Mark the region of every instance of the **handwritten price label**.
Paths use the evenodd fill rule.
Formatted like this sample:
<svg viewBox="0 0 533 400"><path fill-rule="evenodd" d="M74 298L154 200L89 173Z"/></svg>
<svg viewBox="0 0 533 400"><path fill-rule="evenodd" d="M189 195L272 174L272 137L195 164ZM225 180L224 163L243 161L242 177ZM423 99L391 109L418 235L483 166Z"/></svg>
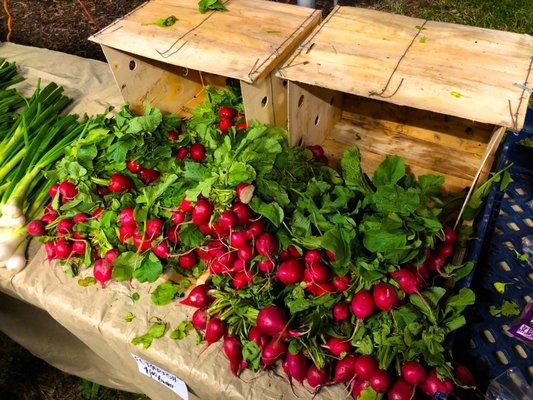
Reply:
<svg viewBox="0 0 533 400"><path fill-rule="evenodd" d="M174 375L162 369L151 363L136 355L132 354L133 359L135 360L138 366L139 372L162 384L171 390L184 400L189 400L189 396L186 384L181 380Z"/></svg>

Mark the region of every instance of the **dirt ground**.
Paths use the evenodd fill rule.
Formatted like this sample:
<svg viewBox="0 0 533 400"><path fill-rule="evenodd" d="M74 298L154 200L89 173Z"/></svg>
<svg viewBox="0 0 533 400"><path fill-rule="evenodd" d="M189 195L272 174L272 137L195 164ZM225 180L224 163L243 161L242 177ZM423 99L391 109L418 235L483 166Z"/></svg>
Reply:
<svg viewBox="0 0 533 400"><path fill-rule="evenodd" d="M147 399L146 397L104 388L70 375L61 372L35 356L0 332L0 398L7 400L127 400L138 400Z"/></svg>

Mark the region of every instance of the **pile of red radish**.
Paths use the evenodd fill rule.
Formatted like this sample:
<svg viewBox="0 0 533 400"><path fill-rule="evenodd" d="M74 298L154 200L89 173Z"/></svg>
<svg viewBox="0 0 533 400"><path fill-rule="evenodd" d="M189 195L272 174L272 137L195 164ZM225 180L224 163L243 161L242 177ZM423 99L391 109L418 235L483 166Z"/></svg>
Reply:
<svg viewBox="0 0 533 400"><path fill-rule="evenodd" d="M348 333L339 335L335 330L322 326L320 330L302 329L287 303L276 299L254 305L254 317L245 330L237 331L222 312L213 310L218 288L213 282L217 280L224 281L231 299L246 297L254 288L259 292L266 286L274 288L288 298L296 291L306 301L328 299L326 312L319 315L332 326L349 325L355 336L359 325L382 315L390 315L409 301L408 295L420 294L425 287L431 286L433 278L445 276L443 269L447 259L452 255L456 234L450 227L444 226L442 240L435 250L427 250L425 260L421 265L392 266L372 280L362 283L349 274L342 276L336 273L336 254L323 248L312 249L298 244L294 237L284 238L267 218L258 214L252 199L257 191L252 182L246 181L224 190L230 197L221 207L212 193L208 199L200 194L193 202L180 194L170 198L173 204L157 205L157 212L147 211L139 212L137 194L146 186L164 182L166 171L161 164L155 164L160 171L141 165L142 156L130 154L123 171L112 173L107 180L99 179L91 196L98 194L98 205L88 211L76 213L54 209L53 204L65 204L75 199L82 187L66 180L50 188L51 203L45 207L43 218L28 223L28 234L44 238L48 260L90 260L94 277L102 286L114 278L113 269L118 270L118 257L126 258L128 252L144 257L150 257L167 268L173 268L188 276L205 267L212 279L194 287L180 303L196 309L191 318L192 326L201 333L208 346L221 340L233 374L238 375L249 366L243 352L251 342L258 348L256 362L264 369L273 368L279 363L291 385L293 381L310 386L315 394L324 386L342 384L357 399L364 390L372 390L388 400L405 400L442 393L451 395L457 388L452 380L438 375L436 369L418 356L396 361L396 372L375 353L363 355ZM169 131L167 137L174 145L175 154L168 161L176 171L198 165L182 161L187 159L207 166L211 159L204 144L196 137L182 141L182 133ZM219 107L216 128L227 138L241 135L224 135L230 132L241 132L247 129L244 116L231 107ZM116 237L104 248L82 227L107 219L113 221L112 229ZM312 154L314 161L304 160L322 170L329 163L323 148L315 145L306 147ZM455 382L473 386L473 378L467 367L455 365ZM315 363L307 344L298 341L311 332L312 340L325 361ZM184 248L186 241L183 229L193 230L202 244L192 248ZM108 219L111 203L108 196L113 197L113 217Z"/></svg>

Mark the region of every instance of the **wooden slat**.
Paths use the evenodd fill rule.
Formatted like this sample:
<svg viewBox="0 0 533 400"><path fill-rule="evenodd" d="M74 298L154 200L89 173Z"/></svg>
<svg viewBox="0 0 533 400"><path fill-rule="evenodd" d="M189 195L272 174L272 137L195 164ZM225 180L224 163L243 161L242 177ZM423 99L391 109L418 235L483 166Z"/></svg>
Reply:
<svg viewBox="0 0 533 400"><path fill-rule="evenodd" d="M431 111L518 130L523 126L529 94L521 85L532 87L533 37L526 35L425 20L352 7L337 7L297 50L278 72L278 76L291 80L405 106Z"/></svg>
<svg viewBox="0 0 533 400"><path fill-rule="evenodd" d="M459 190L471 185L481 164L481 156L452 150L448 146L429 141L422 140L418 138L388 129L380 130L376 126L368 127L357 125L347 119L343 119L334 125L330 132L323 141L318 143L322 145L334 163L338 161L344 150L355 145L360 148L364 162L365 172L371 173L387 155L397 155L403 157L414 173L419 174L429 173L443 175L446 179L445 188L449 190Z"/></svg>
<svg viewBox="0 0 533 400"><path fill-rule="evenodd" d="M196 0L153 0L92 36L89 40L140 56L178 66L228 77L251 83L266 77L312 30L320 21L321 15L318 10L261 0L229 0L225 2L228 11L200 14ZM153 24L155 20L175 15L178 19L172 27L161 28Z"/></svg>

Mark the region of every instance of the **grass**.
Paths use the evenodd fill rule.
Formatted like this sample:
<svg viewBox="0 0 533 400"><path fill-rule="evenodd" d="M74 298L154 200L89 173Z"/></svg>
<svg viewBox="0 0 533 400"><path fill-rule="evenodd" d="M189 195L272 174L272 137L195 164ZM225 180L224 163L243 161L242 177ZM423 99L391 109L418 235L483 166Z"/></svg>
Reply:
<svg viewBox="0 0 533 400"><path fill-rule="evenodd" d="M521 33L533 34L533 0L527 0L366 0L358 1L351 0L342 3L348 5L354 5L368 7L380 10L432 20L470 25L487 28L510 31Z"/></svg>

